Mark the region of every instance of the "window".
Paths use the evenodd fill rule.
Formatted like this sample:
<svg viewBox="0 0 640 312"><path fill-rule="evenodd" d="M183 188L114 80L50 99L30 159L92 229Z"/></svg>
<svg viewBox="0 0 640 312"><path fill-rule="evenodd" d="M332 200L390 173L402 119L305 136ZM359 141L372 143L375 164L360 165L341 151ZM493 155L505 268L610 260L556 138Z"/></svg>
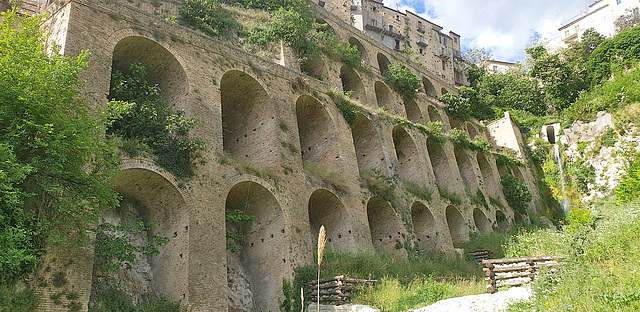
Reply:
<svg viewBox="0 0 640 312"><path fill-rule="evenodd" d="M389 31L392 32L393 32L393 25L389 25Z"/></svg>
<svg viewBox="0 0 640 312"><path fill-rule="evenodd" d="M371 19L370 21L370 25L375 26L377 26L377 21L375 19Z"/></svg>
<svg viewBox="0 0 640 312"><path fill-rule="evenodd" d="M373 12L376 12L376 8L375 5L372 9Z"/></svg>
<svg viewBox="0 0 640 312"><path fill-rule="evenodd" d="M496 72L498 72L498 66L496 65L493 66L493 71Z"/></svg>
<svg viewBox="0 0 640 312"><path fill-rule="evenodd" d="M419 52L422 56L423 53L423 49L421 48L420 47Z"/></svg>
<svg viewBox="0 0 640 312"><path fill-rule="evenodd" d="M422 27L422 22L420 21L418 21L418 27L417 25L418 29L418 30L422 30L423 26Z"/></svg>
<svg viewBox="0 0 640 312"><path fill-rule="evenodd" d="M442 60L442 70L445 70L447 68L445 66L446 64L444 60Z"/></svg>
<svg viewBox="0 0 640 312"><path fill-rule="evenodd" d="M400 50L400 41L396 39L395 42L395 48L396 50Z"/></svg>
<svg viewBox="0 0 640 312"><path fill-rule="evenodd" d="M458 38L456 38L458 37L454 38L454 41L457 45L458 41Z"/></svg>

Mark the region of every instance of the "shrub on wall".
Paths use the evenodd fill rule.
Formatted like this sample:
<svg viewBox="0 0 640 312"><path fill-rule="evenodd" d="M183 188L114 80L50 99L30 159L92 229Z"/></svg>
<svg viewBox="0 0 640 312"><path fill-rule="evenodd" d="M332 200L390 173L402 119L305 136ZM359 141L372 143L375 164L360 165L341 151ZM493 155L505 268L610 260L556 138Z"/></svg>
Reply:
<svg viewBox="0 0 640 312"><path fill-rule="evenodd" d="M516 211L522 214L527 214L527 203L531 201L532 197L528 189L524 183L514 176L510 174L502 175L501 182L503 188L503 192L508 204Z"/></svg>
<svg viewBox="0 0 640 312"><path fill-rule="evenodd" d="M417 93L422 91L421 82L411 70L406 67L401 63L396 64L388 66L388 71L384 72L385 79L397 92L404 96L408 98L415 98L417 95Z"/></svg>

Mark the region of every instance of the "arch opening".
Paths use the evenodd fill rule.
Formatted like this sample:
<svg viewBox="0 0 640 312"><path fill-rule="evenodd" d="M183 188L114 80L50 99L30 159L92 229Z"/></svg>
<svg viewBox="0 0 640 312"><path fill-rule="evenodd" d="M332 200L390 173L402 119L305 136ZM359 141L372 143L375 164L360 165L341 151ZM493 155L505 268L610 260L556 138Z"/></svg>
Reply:
<svg viewBox="0 0 640 312"><path fill-rule="evenodd" d="M416 146L413 140L406 130L399 126L395 126L392 131L393 140L398 162L398 173L402 181L411 182L423 187L427 186L424 173L425 169Z"/></svg>
<svg viewBox="0 0 640 312"><path fill-rule="evenodd" d="M100 275L92 284L92 293L99 290L102 283L110 283L109 278L113 277L119 282L118 288L141 299L144 292L167 298L172 301L185 300L188 293L189 225L188 207L180 191L169 181L159 174L147 169L134 168L124 170L114 178L115 190L123 197L119 207L106 211L101 217L98 228L96 240L109 240L126 235L131 245L143 248L153 243L153 236L162 237L168 240L166 244L158 246L159 255L145 255L137 254L137 258L132 262L130 271L124 269L110 273L106 279ZM130 226L141 231L134 234L116 229L110 229L109 225L118 226ZM138 228L141 222L148 226L143 229ZM94 269L101 270L97 264Z"/></svg>
<svg viewBox="0 0 640 312"><path fill-rule="evenodd" d="M405 232L400 219L388 202L378 197L372 197L367 204L367 214L373 246L378 250L400 256L406 256L406 250L401 248L403 241L403 235Z"/></svg>
<svg viewBox="0 0 640 312"><path fill-rule="evenodd" d="M378 53L377 55L377 59L378 65L381 75L384 75L389 70L388 68L391 64L391 63L387 57L383 54L382 53Z"/></svg>
<svg viewBox="0 0 640 312"><path fill-rule="evenodd" d="M460 244L469 240L469 229L464 219L458 210L458 209L453 206L448 206L446 209L446 218L450 233L452 242L454 247L458 247Z"/></svg>
<svg viewBox="0 0 640 312"><path fill-rule="evenodd" d="M477 159L478 163L482 176L486 193L490 196L500 196L500 187L498 186L498 182L495 177L493 169L486 157L481 153L477 153Z"/></svg>
<svg viewBox="0 0 640 312"><path fill-rule="evenodd" d="M359 114L356 123L352 132L353 140L356 153L358 166L360 170L378 170L384 174L388 175L383 148L382 142L375 127L374 127L372 123L366 116Z"/></svg>
<svg viewBox="0 0 640 312"><path fill-rule="evenodd" d="M378 107L383 108L388 112L393 114L397 114L395 107L395 99L392 92L388 86L384 83L380 81L376 81L374 84L375 93Z"/></svg>
<svg viewBox="0 0 640 312"><path fill-rule="evenodd" d="M275 112L269 96L263 87L251 76L241 71L233 70L224 74L220 82L222 111L222 121L226 128L223 132L223 150L237 160L250 160L253 164L270 165L278 159L279 153L275 123Z"/></svg>
<svg viewBox="0 0 640 312"><path fill-rule="evenodd" d="M331 245L334 249L343 250L347 250L353 246L353 237L349 219L346 209L338 197L329 191L324 189L320 189L313 192L309 200L308 206L308 210L311 239L314 245L317 244L319 229L324 224L326 232L327 245Z"/></svg>
<svg viewBox="0 0 640 312"><path fill-rule="evenodd" d="M359 101L363 103L366 102L365 89L363 84L360 78L354 70L350 67L346 65L342 65L340 72L340 76L342 84L343 90L345 93L351 91L353 92L352 98Z"/></svg>
<svg viewBox="0 0 640 312"><path fill-rule="evenodd" d="M441 95L444 95L449 93L447 89L445 88L441 88Z"/></svg>
<svg viewBox="0 0 640 312"><path fill-rule="evenodd" d="M555 130L553 126L547 126L546 131L548 142L552 144L555 144L556 142Z"/></svg>
<svg viewBox="0 0 640 312"><path fill-rule="evenodd" d="M301 72L302 72L314 78L319 80L326 81L329 79L329 73L324 61L321 56L318 55L314 57L301 64Z"/></svg>
<svg viewBox="0 0 640 312"><path fill-rule="evenodd" d="M431 97L437 98L438 96L436 89L430 80L426 78L423 78L422 81L423 86L426 94Z"/></svg>
<svg viewBox="0 0 640 312"><path fill-rule="evenodd" d="M321 163L328 167L335 164L339 159L339 153L336 134L330 117L328 113L321 103L316 99L308 95L304 95L299 97L296 103L296 115L297 119L302 159L306 161Z"/></svg>
<svg viewBox="0 0 640 312"><path fill-rule="evenodd" d="M174 108L187 93L189 88L186 73L183 67L173 54L157 42L143 37L135 36L131 36L122 39L117 43L114 49L112 59L112 70L118 70L128 74L130 71L129 67L131 63L139 63L147 68L147 73L146 78L149 84L157 84L161 91L161 96Z"/></svg>
<svg viewBox="0 0 640 312"><path fill-rule="evenodd" d="M359 40L354 37L350 37L349 39L349 43L357 48L360 53L360 58L363 63L368 63L369 61L369 57L368 53L366 49Z"/></svg>
<svg viewBox="0 0 640 312"><path fill-rule="evenodd" d="M239 209L247 215L255 217L252 222L245 224L229 224L228 231L244 234L247 241L243 243L237 242L233 245L238 249L237 253L227 251L228 265L228 280L242 279L245 275L250 289L253 295L253 306L237 308L248 310L262 309L271 310L277 310L282 284L282 278L291 274L285 223L283 213L278 202L271 192L258 183L247 181L239 183L232 187L227 196L225 206L227 212ZM234 297L233 288L229 288L230 297Z"/></svg>
<svg viewBox="0 0 640 312"><path fill-rule="evenodd" d="M404 102L405 110L407 118L411 121L415 123L422 124L426 124L425 119L424 121L423 115L417 103L414 99L406 99Z"/></svg>
<svg viewBox="0 0 640 312"><path fill-rule="evenodd" d="M470 161L469 157L465 151L459 148L454 146L454 150L455 156L459 171L467 192L471 196L476 196L478 188L478 184L472 162Z"/></svg>
<svg viewBox="0 0 640 312"><path fill-rule="evenodd" d="M499 231L504 232L508 231L510 224L509 226L509 222L505 214L498 210L497 212L496 210L496 220Z"/></svg>
<svg viewBox="0 0 640 312"><path fill-rule="evenodd" d="M479 209L475 208L473 212L473 216L475 225L478 231L482 233L488 233L492 231L492 227L488 219L484 213Z"/></svg>
<svg viewBox="0 0 640 312"><path fill-rule="evenodd" d="M435 219L427 207L420 202L414 202L411 207L411 211L412 221L416 238L416 243L420 251L424 253L435 251L437 244L437 228Z"/></svg>
<svg viewBox="0 0 640 312"><path fill-rule="evenodd" d="M451 191L455 190L453 186L455 181L452 171L449 164L449 160L443 148L440 143L432 140L427 140L427 148L432 167L436 182L439 188Z"/></svg>
<svg viewBox="0 0 640 312"><path fill-rule="evenodd" d="M432 122L440 122L444 124L443 120L440 114L436 108L434 106L430 105L428 108L429 121Z"/></svg>
<svg viewBox="0 0 640 312"><path fill-rule="evenodd" d="M479 135L478 129L477 128L473 123L467 122L467 132L470 139L473 140Z"/></svg>

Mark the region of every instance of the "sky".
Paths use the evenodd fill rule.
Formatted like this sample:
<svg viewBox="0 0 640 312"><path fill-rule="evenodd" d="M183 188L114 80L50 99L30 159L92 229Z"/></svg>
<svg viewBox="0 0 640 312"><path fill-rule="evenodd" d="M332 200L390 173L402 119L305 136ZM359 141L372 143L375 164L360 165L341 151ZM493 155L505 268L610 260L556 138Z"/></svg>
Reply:
<svg viewBox="0 0 640 312"><path fill-rule="evenodd" d="M563 22L580 13L582 9L588 8L596 0L448 0L384 0L385 6L396 9L396 3L401 11L409 10L444 28L445 33L452 31L462 37L462 48L463 52L470 48L483 48L491 50L494 60L513 62L523 61L525 55L524 50L535 37L550 38L558 35L558 29Z"/></svg>

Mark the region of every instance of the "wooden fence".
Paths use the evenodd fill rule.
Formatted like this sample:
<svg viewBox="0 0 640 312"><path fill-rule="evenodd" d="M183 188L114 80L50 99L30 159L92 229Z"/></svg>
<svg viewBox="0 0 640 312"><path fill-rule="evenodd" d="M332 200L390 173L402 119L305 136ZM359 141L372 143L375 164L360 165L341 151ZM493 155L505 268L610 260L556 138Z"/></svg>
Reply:
<svg viewBox="0 0 640 312"><path fill-rule="evenodd" d="M492 254L491 250L487 249L482 249L480 250L468 251L467 254L468 254L474 258L478 263L480 263L485 260L488 260L492 258Z"/></svg>
<svg viewBox="0 0 640 312"><path fill-rule="evenodd" d="M520 286L533 280L536 269L543 267L554 267L560 264L558 261L564 257L558 256L536 256L532 257L496 259L483 260L482 263L484 267L485 278L490 284L487 288L487 292L493 293L497 292L499 287L508 286Z"/></svg>
<svg viewBox="0 0 640 312"><path fill-rule="evenodd" d="M346 278L344 275L319 280L320 286L320 302L327 304L341 304L350 302L351 296L351 292L356 289L374 285L378 280L370 280ZM307 293L310 295L312 302L317 302L318 298L318 281L307 282Z"/></svg>

